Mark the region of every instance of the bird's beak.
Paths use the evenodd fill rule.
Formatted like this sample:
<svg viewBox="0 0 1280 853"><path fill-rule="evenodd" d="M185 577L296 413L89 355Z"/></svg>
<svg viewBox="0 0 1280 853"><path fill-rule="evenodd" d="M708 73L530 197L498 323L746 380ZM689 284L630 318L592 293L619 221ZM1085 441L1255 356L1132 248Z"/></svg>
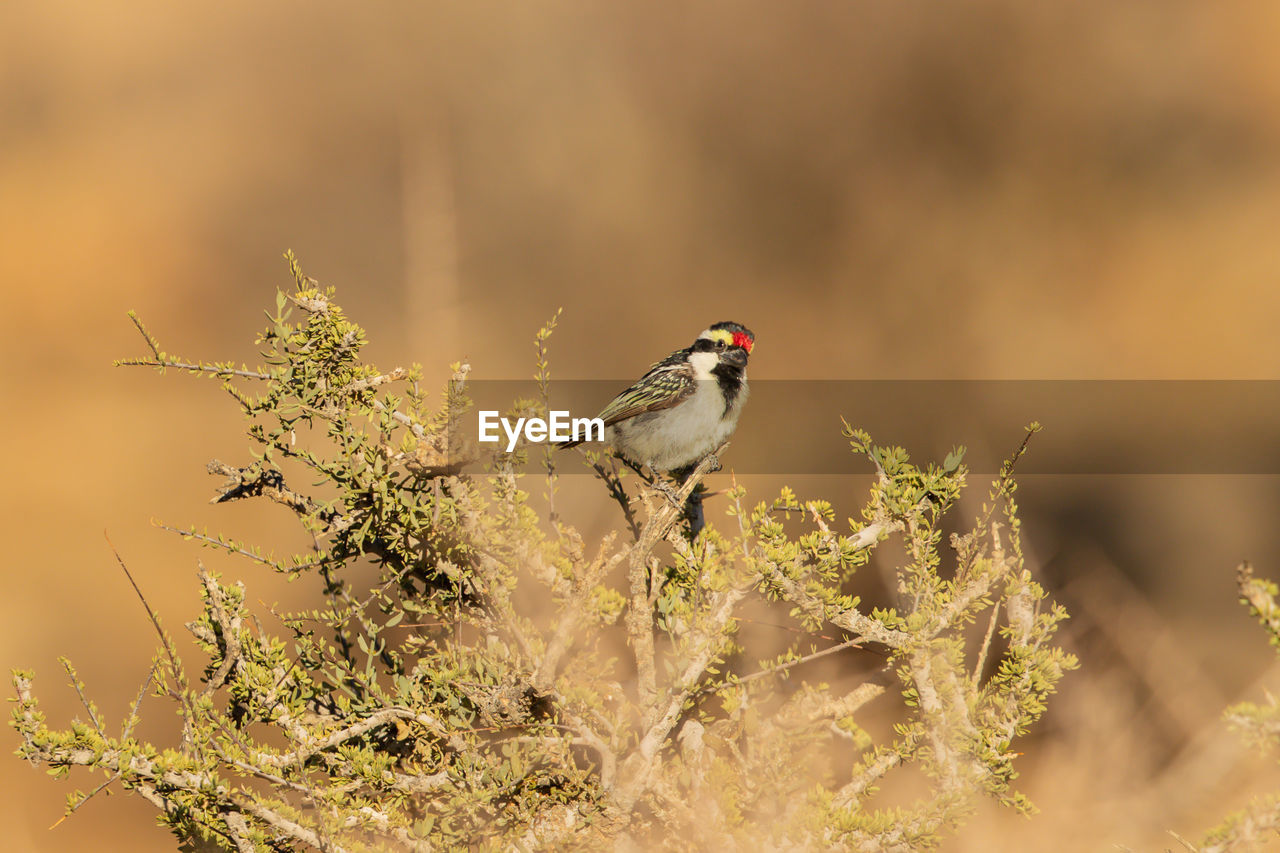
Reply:
<svg viewBox="0 0 1280 853"><path fill-rule="evenodd" d="M744 348L738 347L733 347L725 351L722 355L722 359L726 362L741 369L747 365L748 357L748 353Z"/></svg>

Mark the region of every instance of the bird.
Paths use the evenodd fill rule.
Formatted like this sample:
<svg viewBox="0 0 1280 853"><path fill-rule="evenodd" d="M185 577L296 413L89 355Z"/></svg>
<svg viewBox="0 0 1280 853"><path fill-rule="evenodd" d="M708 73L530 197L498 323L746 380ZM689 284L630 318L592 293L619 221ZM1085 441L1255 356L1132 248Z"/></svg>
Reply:
<svg viewBox="0 0 1280 853"><path fill-rule="evenodd" d="M755 343L755 335L740 323L725 321L712 324L698 335L692 344L653 364L639 380L616 396L597 416L605 425L604 439L621 456L654 472L686 473L722 445L734 431L749 393L746 372L747 362ZM581 439L561 442L559 447L572 447L582 443Z"/></svg>

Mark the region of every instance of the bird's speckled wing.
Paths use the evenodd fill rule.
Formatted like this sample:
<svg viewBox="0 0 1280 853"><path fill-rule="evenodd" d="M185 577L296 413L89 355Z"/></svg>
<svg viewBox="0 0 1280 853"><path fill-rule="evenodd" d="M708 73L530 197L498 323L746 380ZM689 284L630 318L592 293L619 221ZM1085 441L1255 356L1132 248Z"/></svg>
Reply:
<svg viewBox="0 0 1280 853"><path fill-rule="evenodd" d="M607 426L647 412L674 407L693 393L696 389L692 368L688 361L686 350L678 350L659 362L655 363L640 380L617 396L599 415Z"/></svg>

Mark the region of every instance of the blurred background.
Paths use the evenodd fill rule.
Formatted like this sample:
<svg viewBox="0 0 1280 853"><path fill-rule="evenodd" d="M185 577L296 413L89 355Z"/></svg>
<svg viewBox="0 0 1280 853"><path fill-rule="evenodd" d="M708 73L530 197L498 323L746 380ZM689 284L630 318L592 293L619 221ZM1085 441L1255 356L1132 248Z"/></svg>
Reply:
<svg viewBox="0 0 1280 853"><path fill-rule="evenodd" d="M0 495L0 539L5 545L0 665L30 667L52 723L83 715L56 658L70 656L111 726L117 727L146 676L156 637L102 534L105 529L170 631L196 615L195 559L247 579L251 601L301 603L310 593L180 541L151 522L198 526L287 550L302 544L284 509L207 505L216 484L202 470L208 459L246 460L239 413L215 383L110 364L145 351L124 312L136 308L167 350L194 358L252 360L262 311L290 281L280 253L289 248L370 333L369 358L385 368L420 361L442 383L450 361L468 358L478 379L524 379L532 372L534 331L563 305L551 352L556 377L627 380L714 320L737 319L757 332L753 379L1277 379L1280 254L1280 6L1275 3L919 2L380 3L83 3L19 0L0 8L0 422L7 486ZM1271 760L1248 751L1220 721L1224 706L1278 686L1265 636L1236 601L1234 566L1244 558L1280 578L1280 477L1176 472L1153 476L1033 475L1020 494L1033 570L1074 613L1065 638L1083 660L1025 746L1020 784L1044 812L1030 822L985 804L945 850L1172 847L1169 830L1194 839L1251 796L1280 788ZM141 799L101 794L52 831L69 787L9 757L0 763L0 812L8 850L172 850ZM1043 445L1085 463L1106 448L1106 433L1073 434L1047 421ZM796 487L853 508L866 485L838 477L808 477ZM145 699L143 736L171 737L172 709ZM1020 440L1022 421L995 435L954 436L1001 454ZM762 476L748 485L763 497L782 480ZM857 399L835 409L859 424ZM1196 398L1185 413L1213 421Z"/></svg>

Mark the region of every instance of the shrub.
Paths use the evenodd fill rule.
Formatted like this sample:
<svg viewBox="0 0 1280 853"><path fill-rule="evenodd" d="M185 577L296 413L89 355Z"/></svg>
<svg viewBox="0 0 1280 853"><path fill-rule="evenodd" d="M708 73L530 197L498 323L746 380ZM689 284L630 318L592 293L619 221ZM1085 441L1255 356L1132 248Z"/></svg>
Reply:
<svg viewBox="0 0 1280 853"><path fill-rule="evenodd" d="M161 640L149 685L181 711L181 740L165 748L132 737L137 705L115 735L86 699L87 720L51 729L38 709L29 672L14 673L19 755L58 774L87 766L146 798L182 842L235 850L603 847L628 839L648 847L745 846L891 849L934 845L986 794L1025 812L1033 807L1013 789L1015 747L1074 660L1052 640L1064 614L1024 568L1012 471L1023 445L1001 471L972 527L945 535L968 476L958 451L940 465L917 466L900 448L875 446L865 433L846 427L850 444L876 472L860 518L841 525L828 502L792 493L753 503L736 483L727 493L727 514L695 534L676 506L598 456L587 460L621 509L618 529L592 542L530 495L518 466L527 450L481 454L456 428L467 407L467 366L460 365L433 407L416 368L383 373L360 358L366 335L288 255L296 287L279 295L265 331L259 368L169 356L135 317L151 353L121 362L218 378L244 412L253 449L239 465L212 461L208 470L225 478L218 500L263 500L285 505L315 538L313 551L280 558L228 538L187 528L182 535L270 570L314 581L323 606L262 619L248 608L245 585L199 567L203 614L186 626L206 658L199 680L190 679L177 643L152 616ZM847 591L854 574L891 540L901 549L894 608L865 608ZM762 662L736 629L748 613L763 609L787 621L795 640ZM811 660L847 661L844 683L818 682ZM546 349L554 320L536 337L539 387L548 380ZM378 583L361 589L351 577L358 562L377 566ZM877 790L911 768L917 782L891 794ZM710 469L707 459L680 488L685 499ZM464 460L481 463L484 473L463 473Z"/></svg>

